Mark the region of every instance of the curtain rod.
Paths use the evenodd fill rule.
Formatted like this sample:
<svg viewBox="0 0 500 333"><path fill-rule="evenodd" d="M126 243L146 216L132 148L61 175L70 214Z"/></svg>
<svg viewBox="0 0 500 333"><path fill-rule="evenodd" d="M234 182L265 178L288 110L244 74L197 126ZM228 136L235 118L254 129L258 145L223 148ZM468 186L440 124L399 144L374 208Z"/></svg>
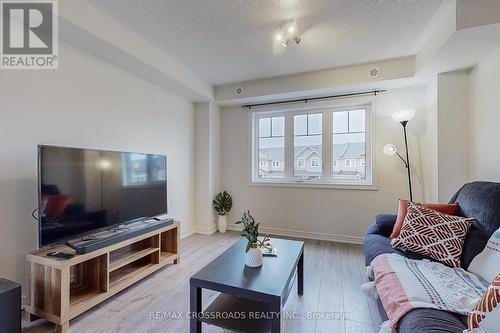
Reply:
<svg viewBox="0 0 500 333"><path fill-rule="evenodd" d="M273 105L287 104L294 103L308 103L309 101L313 101L329 99L348 97L366 95L370 95L372 94L376 96L379 92L380 93L386 92L386 90L374 90L370 91L342 94L317 97L304 98L298 99L289 100L263 103L243 105L240 107L250 109L255 107L259 107Z"/></svg>

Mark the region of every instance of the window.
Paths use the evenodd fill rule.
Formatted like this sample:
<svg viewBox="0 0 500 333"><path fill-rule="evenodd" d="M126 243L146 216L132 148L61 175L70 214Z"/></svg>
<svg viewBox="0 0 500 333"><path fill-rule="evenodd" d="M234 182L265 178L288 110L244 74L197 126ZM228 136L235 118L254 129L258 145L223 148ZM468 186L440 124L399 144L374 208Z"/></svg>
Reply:
<svg viewBox="0 0 500 333"><path fill-rule="evenodd" d="M307 105L302 109L295 109L288 111L281 111L273 110L265 112L252 112L252 131L253 135L252 146L252 181L258 183L358 185L369 186L373 185L372 178L371 118L372 118L371 104L344 105L345 101L335 103Z"/></svg>
<svg viewBox="0 0 500 333"><path fill-rule="evenodd" d="M280 161L284 160L285 149L284 140L284 116L278 116L276 117L264 117L258 118L257 123L258 142L257 143L257 154L259 162L258 178L263 179L284 178L284 172L280 167ZM271 163L266 162L271 160Z"/></svg>
<svg viewBox="0 0 500 333"><path fill-rule="evenodd" d="M360 182L367 180L367 172L365 163L357 163L357 159L365 159L367 147L366 116L366 109L354 109L343 111L334 111L332 119L332 152L333 158L340 158L345 160L344 167L337 168L332 171L332 181Z"/></svg>
<svg viewBox="0 0 500 333"><path fill-rule="evenodd" d="M297 179L319 179L322 175L322 170L319 168L322 155L322 113L310 113L306 114L296 114L293 116L294 154L294 160L297 161L294 165L298 166L298 159L310 160L311 169L306 169L302 167L294 169L294 177Z"/></svg>
<svg viewBox="0 0 500 333"><path fill-rule="evenodd" d="M166 162L164 156L156 155L151 155L135 153L122 153L122 178L123 186L139 186L152 185L166 180Z"/></svg>

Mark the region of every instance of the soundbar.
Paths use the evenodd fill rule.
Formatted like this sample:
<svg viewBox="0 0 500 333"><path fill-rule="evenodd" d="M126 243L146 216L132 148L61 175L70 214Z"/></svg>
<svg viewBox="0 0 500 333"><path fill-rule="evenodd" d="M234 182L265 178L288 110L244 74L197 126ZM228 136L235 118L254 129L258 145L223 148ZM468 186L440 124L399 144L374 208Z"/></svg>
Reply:
<svg viewBox="0 0 500 333"><path fill-rule="evenodd" d="M83 240L69 241L65 244L75 250L77 255L89 253L114 244L146 233L173 224L174 220L170 218L159 220L150 220L138 222L122 226L115 229L102 232L88 236Z"/></svg>

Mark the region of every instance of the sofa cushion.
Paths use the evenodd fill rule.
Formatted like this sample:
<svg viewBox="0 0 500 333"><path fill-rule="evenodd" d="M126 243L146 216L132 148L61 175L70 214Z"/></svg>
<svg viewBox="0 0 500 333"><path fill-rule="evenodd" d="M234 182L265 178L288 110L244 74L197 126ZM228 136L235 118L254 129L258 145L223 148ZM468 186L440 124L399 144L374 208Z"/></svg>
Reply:
<svg viewBox="0 0 500 333"><path fill-rule="evenodd" d="M408 210L400 235L396 238L392 239L392 245L397 248L406 249L425 255L430 256L451 267L460 267L460 260L464 241L466 234L472 223L473 219L444 214L422 206L409 203Z"/></svg>
<svg viewBox="0 0 500 333"><path fill-rule="evenodd" d="M377 256L381 254L390 253L396 253L406 257L406 258L411 259L419 260L426 259L433 261L437 261L436 259L413 252L393 248L391 244L391 240L384 236L377 234L367 234L364 239L363 244L363 248L366 260L366 265L369 266L372 260ZM375 224L369 227L371 228L375 228Z"/></svg>
<svg viewBox="0 0 500 333"><path fill-rule="evenodd" d="M461 263L463 268L467 270L469 266L472 261L478 254L482 252L486 245L488 241L489 236L475 220L466 236L464 243L462 254Z"/></svg>
<svg viewBox="0 0 500 333"><path fill-rule="evenodd" d="M390 239L384 236L377 234L370 234L365 236L363 243L363 249L365 254L366 264L368 266L370 265L372 260L376 257L381 254L390 253L396 253L405 256L405 252L401 250L395 249L392 247Z"/></svg>
<svg viewBox="0 0 500 333"><path fill-rule="evenodd" d="M456 333L462 333L466 328L465 321L466 317L464 316L456 315L450 312L433 309L419 308L407 313L399 322L398 329L398 333Z"/></svg>
<svg viewBox="0 0 500 333"><path fill-rule="evenodd" d="M391 239L399 236L402 227L407 213L409 201L400 199L399 202L397 217L393 230L390 236ZM414 203L437 211L443 213L450 215L458 215L459 207L458 203L444 204L420 203Z"/></svg>
<svg viewBox="0 0 500 333"><path fill-rule="evenodd" d="M473 258L483 250L488 240L491 236L500 226L500 183L478 181L465 184L452 198L449 202L456 202L460 205L459 216L472 217L476 219L473 226L469 230L464 243L462 257L462 267L467 269Z"/></svg>
<svg viewBox="0 0 500 333"><path fill-rule="evenodd" d="M389 237L394 227L396 220L397 216L393 214L379 214L375 217L375 221L374 225L377 228L371 231L375 233L386 237Z"/></svg>
<svg viewBox="0 0 500 333"><path fill-rule="evenodd" d="M460 207L459 212L460 216L468 217L472 217L477 220L479 227L488 234L488 239L500 226L500 183L486 182L473 182L464 185L453 197L450 201L458 203Z"/></svg>
<svg viewBox="0 0 500 333"><path fill-rule="evenodd" d="M373 224L368 227L363 243L363 247L366 260L366 265L368 266L374 258L380 254L389 253L397 253L411 259L424 259L435 260L435 259L416 253L409 251L394 249L391 244L391 240L388 238L392 231L397 216L393 214L380 214L377 215Z"/></svg>
<svg viewBox="0 0 500 333"><path fill-rule="evenodd" d="M500 271L500 229L498 229L491 237L488 241L486 246L483 251L474 258L471 263L469 267L469 271L479 276L487 281L492 281L497 275Z"/></svg>

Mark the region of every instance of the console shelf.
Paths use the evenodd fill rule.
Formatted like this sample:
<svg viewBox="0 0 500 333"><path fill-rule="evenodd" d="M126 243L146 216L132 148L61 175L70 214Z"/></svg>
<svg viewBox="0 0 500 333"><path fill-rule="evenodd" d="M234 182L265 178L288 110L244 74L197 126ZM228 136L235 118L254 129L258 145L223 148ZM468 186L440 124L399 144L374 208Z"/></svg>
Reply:
<svg viewBox="0 0 500 333"><path fill-rule="evenodd" d="M110 273L116 270L133 262L151 254L159 251L159 248L155 247L148 247L148 248L136 250L129 251L125 251L119 254L114 257L110 255L110 262L109 269Z"/></svg>
<svg viewBox="0 0 500 333"><path fill-rule="evenodd" d="M179 222L143 234L86 254L76 255L72 258L67 260L58 259L47 256L47 252L58 251L69 253L75 253L72 249L63 245L26 254L28 265L28 300L25 307L28 318L32 315L44 318L56 324L56 332L66 332L69 327L69 320L88 310L117 293L161 268L171 264L176 264L180 261L179 248Z"/></svg>

